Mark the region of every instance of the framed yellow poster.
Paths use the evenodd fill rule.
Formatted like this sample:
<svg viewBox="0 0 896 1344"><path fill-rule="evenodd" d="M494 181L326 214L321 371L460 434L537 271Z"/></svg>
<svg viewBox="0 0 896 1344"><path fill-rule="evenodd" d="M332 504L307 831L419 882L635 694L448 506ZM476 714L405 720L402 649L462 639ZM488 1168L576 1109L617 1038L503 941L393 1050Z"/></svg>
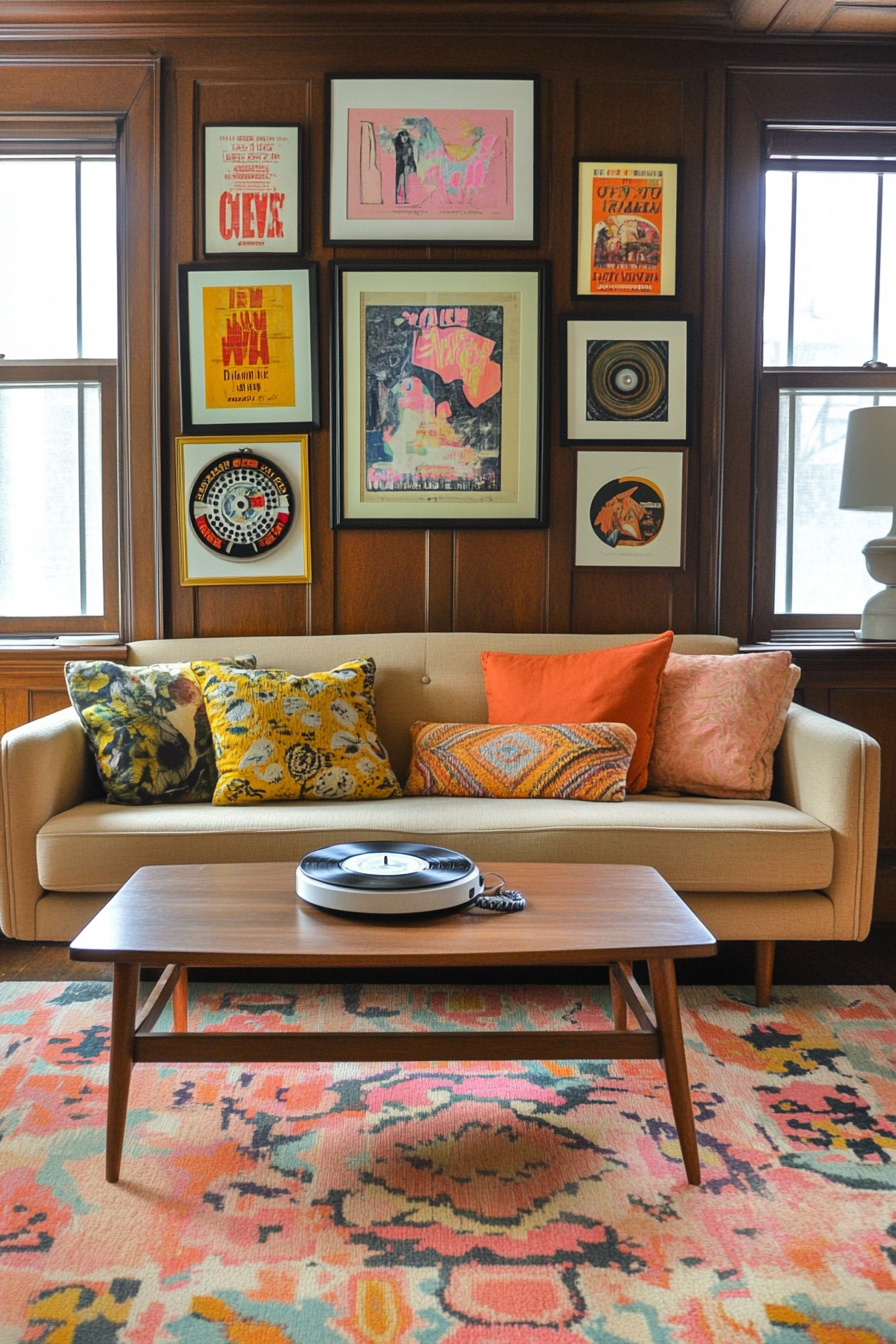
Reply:
<svg viewBox="0 0 896 1344"><path fill-rule="evenodd" d="M576 294L614 297L637 296L674 296L676 292L676 244L678 200L678 165L674 162L602 162L579 160L576 165L578 196L577 275Z"/></svg>
<svg viewBox="0 0 896 1344"><path fill-rule="evenodd" d="M252 429L297 432L318 427L317 272L316 263L265 263L189 263L179 266L179 298L182 419L185 433L238 432Z"/></svg>

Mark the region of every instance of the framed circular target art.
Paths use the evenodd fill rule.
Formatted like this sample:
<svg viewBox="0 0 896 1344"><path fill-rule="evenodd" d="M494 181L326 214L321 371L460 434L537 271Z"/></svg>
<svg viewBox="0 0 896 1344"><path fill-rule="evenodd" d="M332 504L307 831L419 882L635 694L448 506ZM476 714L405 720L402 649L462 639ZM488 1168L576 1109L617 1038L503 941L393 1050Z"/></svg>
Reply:
<svg viewBox="0 0 896 1344"><path fill-rule="evenodd" d="M585 444L597 441L672 444L684 442L688 436L688 320L582 320L570 318L565 322L567 383L565 409L564 443Z"/></svg>
<svg viewBox="0 0 896 1344"><path fill-rule="evenodd" d="M213 584L310 583L310 557L307 436L249 437L241 439L181 438L176 439L178 504L180 526L181 582L185 585Z"/></svg>

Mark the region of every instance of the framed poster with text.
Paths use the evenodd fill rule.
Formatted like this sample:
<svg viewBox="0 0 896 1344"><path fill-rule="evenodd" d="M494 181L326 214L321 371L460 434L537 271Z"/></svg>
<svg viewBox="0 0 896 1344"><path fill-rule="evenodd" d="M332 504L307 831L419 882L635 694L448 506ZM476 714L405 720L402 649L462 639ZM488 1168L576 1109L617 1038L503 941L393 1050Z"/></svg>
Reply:
<svg viewBox="0 0 896 1344"><path fill-rule="evenodd" d="M179 314L182 421L185 434L273 431L296 432L318 427L317 264L271 261L264 263L186 263L179 265Z"/></svg>
<svg viewBox="0 0 896 1344"><path fill-rule="evenodd" d="M329 180L327 235L330 243L405 245L416 243L530 245L536 242L537 82L534 78L391 78L330 76L327 81Z"/></svg>
<svg viewBox="0 0 896 1344"><path fill-rule="evenodd" d="M335 320L332 379L333 525L339 527L535 527L546 525L544 430L544 361L547 264L332 263Z"/></svg>
<svg viewBox="0 0 896 1344"><path fill-rule="evenodd" d="M301 250L301 127L293 124L255 126L208 124L203 127L203 191L204 251L207 256L248 256L260 254L298 254Z"/></svg>
<svg viewBox="0 0 896 1344"><path fill-rule="evenodd" d="M676 292L678 184L678 165L674 162L633 163L581 161L577 161L578 222L577 227L577 295L636 296L674 296Z"/></svg>

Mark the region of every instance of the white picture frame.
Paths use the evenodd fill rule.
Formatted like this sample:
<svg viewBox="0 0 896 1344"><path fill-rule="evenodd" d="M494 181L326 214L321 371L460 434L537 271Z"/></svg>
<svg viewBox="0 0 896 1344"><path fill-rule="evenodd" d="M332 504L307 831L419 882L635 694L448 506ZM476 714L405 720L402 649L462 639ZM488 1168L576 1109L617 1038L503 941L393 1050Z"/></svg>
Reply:
<svg viewBox="0 0 896 1344"><path fill-rule="evenodd" d="M684 514L686 475L686 450L648 451L632 449L581 451L576 454L575 567L658 568L682 568L684 563Z"/></svg>
<svg viewBox="0 0 896 1344"><path fill-rule="evenodd" d="M683 443L689 438L689 319L590 319L566 318L565 323L566 391L564 402L563 442L571 445L599 442L673 444Z"/></svg>
<svg viewBox="0 0 896 1344"><path fill-rule="evenodd" d="M328 242L385 245L428 243L482 245L534 245L537 241L537 113L538 81L534 78L393 78L328 76L328 111ZM467 153L458 159L446 151L446 138L460 139ZM398 136L405 136L405 150L398 149ZM403 155L408 171L399 171Z"/></svg>

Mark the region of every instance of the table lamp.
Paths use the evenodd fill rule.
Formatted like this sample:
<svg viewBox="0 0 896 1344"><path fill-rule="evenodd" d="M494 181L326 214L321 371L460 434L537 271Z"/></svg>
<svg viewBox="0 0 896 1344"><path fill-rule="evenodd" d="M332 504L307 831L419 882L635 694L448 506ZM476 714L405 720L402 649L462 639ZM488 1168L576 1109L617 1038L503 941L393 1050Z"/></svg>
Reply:
<svg viewBox="0 0 896 1344"><path fill-rule="evenodd" d="M868 571L875 580L887 586L868 600L862 614L860 635L865 640L896 640L896 406L873 406L852 410L848 418L839 508L872 511L894 510L894 517L890 532L884 537L868 541L863 549Z"/></svg>

